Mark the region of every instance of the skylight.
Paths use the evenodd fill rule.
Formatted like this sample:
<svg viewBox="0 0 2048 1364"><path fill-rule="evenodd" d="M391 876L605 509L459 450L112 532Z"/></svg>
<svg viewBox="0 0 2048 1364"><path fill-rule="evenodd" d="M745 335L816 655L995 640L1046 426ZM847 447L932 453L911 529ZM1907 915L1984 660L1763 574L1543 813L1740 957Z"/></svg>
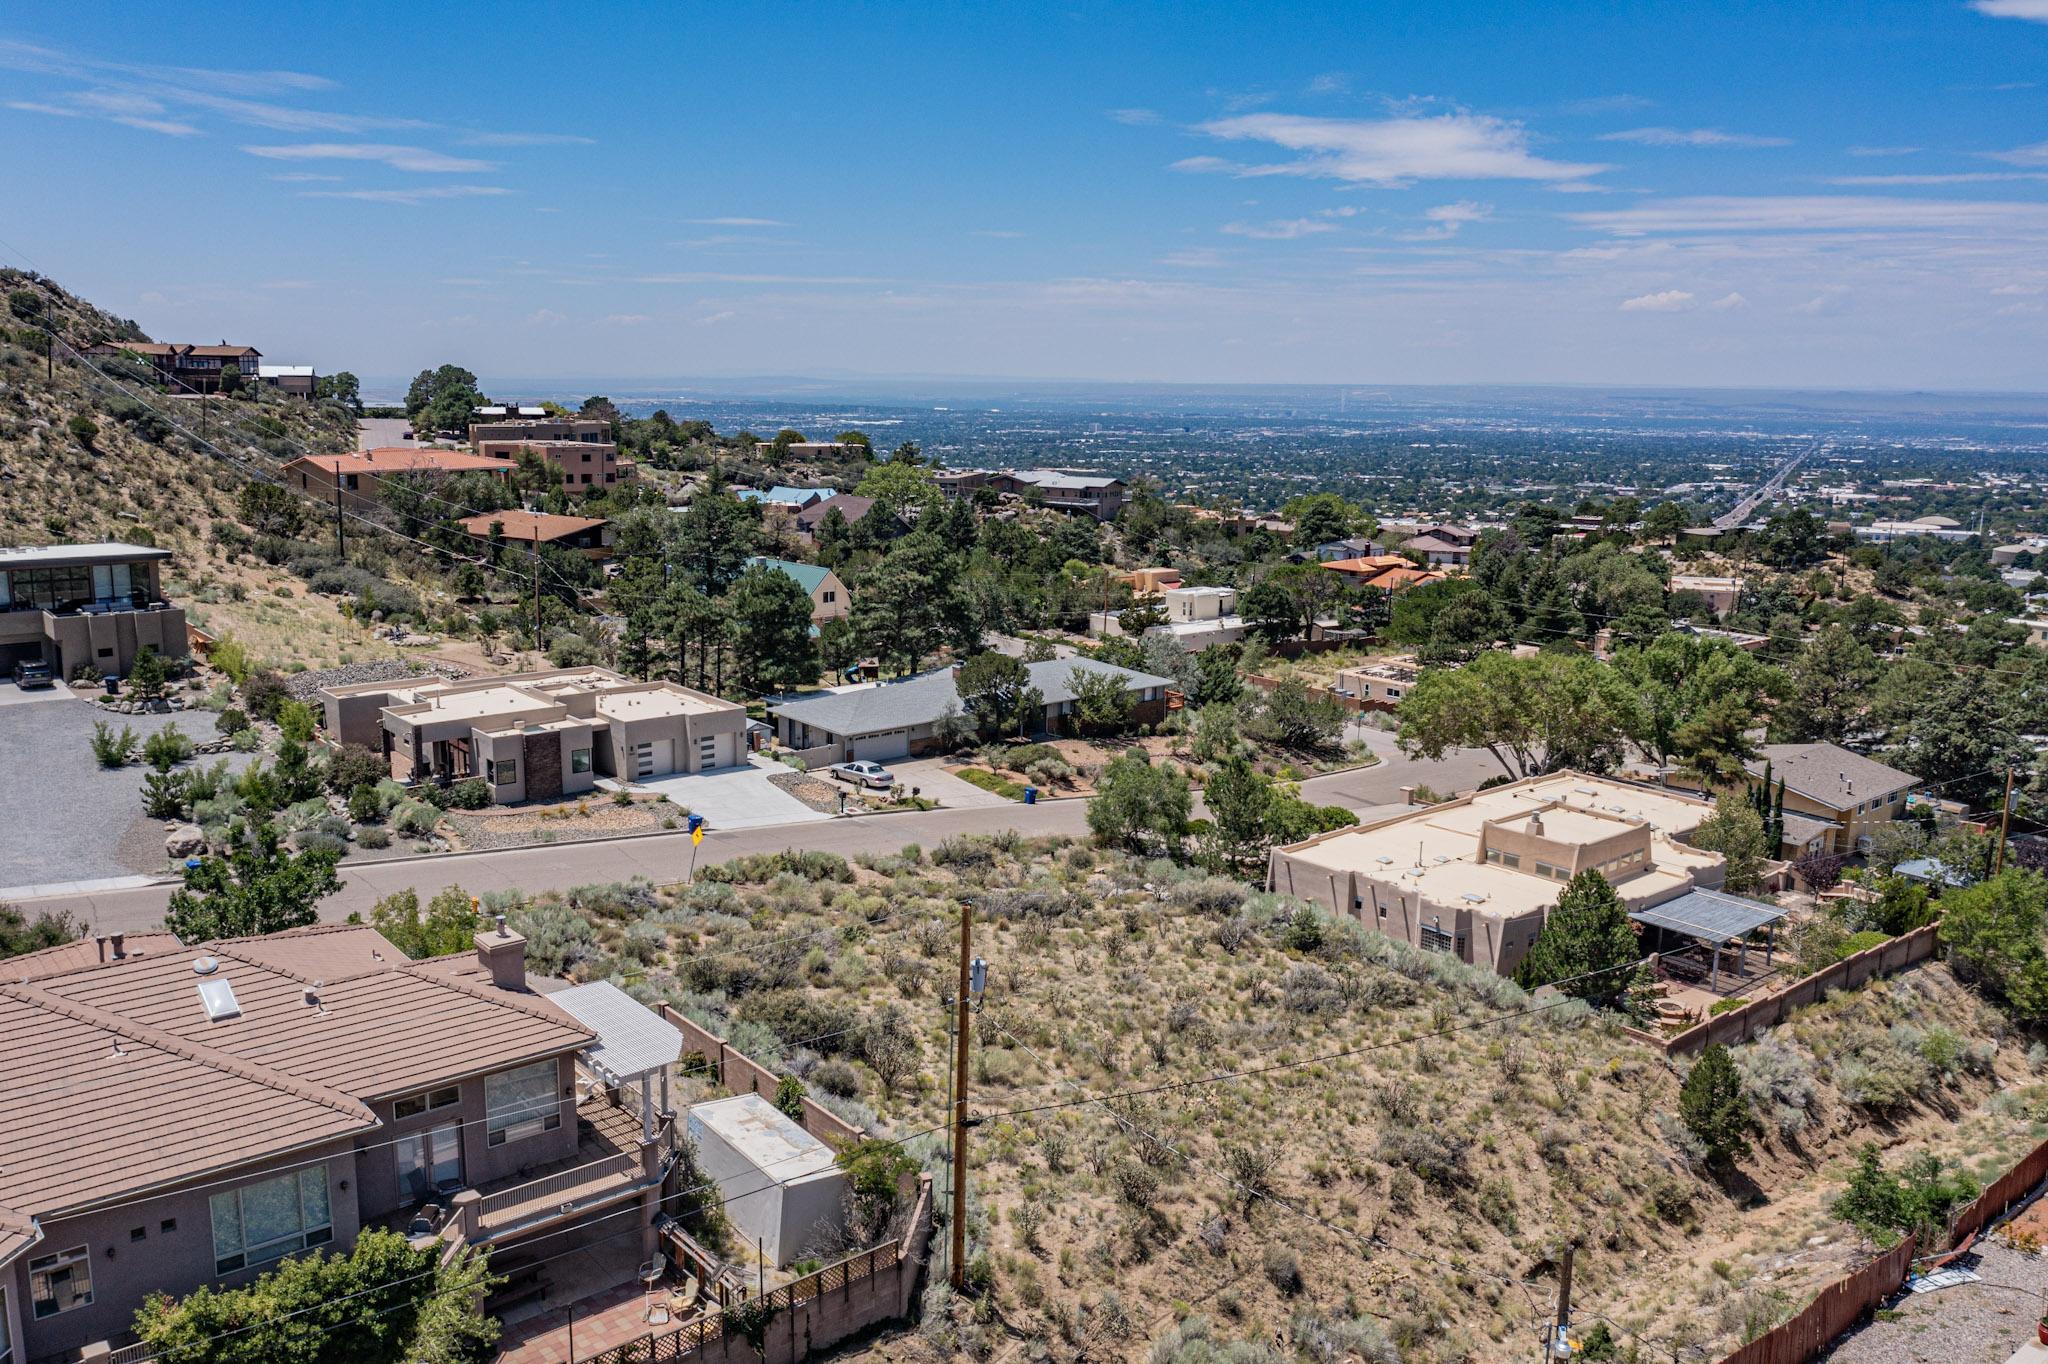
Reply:
<svg viewBox="0 0 2048 1364"><path fill-rule="evenodd" d="M201 980L196 986L209 1020L215 1022L238 1017L241 1012L230 981L224 977Z"/></svg>

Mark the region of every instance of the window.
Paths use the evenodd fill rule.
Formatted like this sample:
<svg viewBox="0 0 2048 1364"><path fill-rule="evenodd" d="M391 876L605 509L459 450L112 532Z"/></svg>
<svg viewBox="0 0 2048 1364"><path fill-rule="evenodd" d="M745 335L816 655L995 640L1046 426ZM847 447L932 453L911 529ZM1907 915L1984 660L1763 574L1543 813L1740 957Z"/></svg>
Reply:
<svg viewBox="0 0 2048 1364"><path fill-rule="evenodd" d="M828 604L836 602L837 594L835 590L829 589L825 589L822 596L822 601Z"/></svg>
<svg viewBox="0 0 2048 1364"><path fill-rule="evenodd" d="M556 1094L558 1078L557 1063L551 1059L514 1070L487 1076L485 1082L487 1121L487 1145L496 1146L537 1135L560 1127L560 1102Z"/></svg>
<svg viewBox="0 0 2048 1364"><path fill-rule="evenodd" d="M1420 946L1426 950L1452 952L1454 941L1453 935L1430 925L1423 925L1420 930Z"/></svg>
<svg viewBox="0 0 2048 1364"><path fill-rule="evenodd" d="M1539 860L1535 865L1535 873L1539 876L1563 880L1570 880L1570 874L1568 870Z"/></svg>
<svg viewBox="0 0 2048 1364"><path fill-rule="evenodd" d="M405 1119L418 1116L426 1112L455 1105L461 1101L460 1086L449 1086L400 1098L394 1104L394 1119Z"/></svg>
<svg viewBox="0 0 2048 1364"><path fill-rule="evenodd" d="M30 1294L33 1318L40 1320L93 1302L89 1247L80 1246L58 1253L29 1261Z"/></svg>
<svg viewBox="0 0 2048 1364"><path fill-rule="evenodd" d="M131 1243L145 1241L147 1236L146 1228L138 1226L139 1227L132 1228L129 1234Z"/></svg>
<svg viewBox="0 0 2048 1364"><path fill-rule="evenodd" d="M461 1122L450 1122L401 1139L395 1147L400 1186L414 1201L423 1201L443 1191L462 1185Z"/></svg>
<svg viewBox="0 0 2048 1364"><path fill-rule="evenodd" d="M589 773L592 769L592 750L588 748L571 750L570 760L572 773Z"/></svg>
<svg viewBox="0 0 2048 1364"><path fill-rule="evenodd" d="M1402 690L1398 687L1390 686L1386 688L1387 699L1392 700L1399 700L1402 696Z"/></svg>
<svg viewBox="0 0 2048 1364"><path fill-rule="evenodd" d="M214 1195L211 1204L216 1273L222 1274L274 1261L299 1250L329 1242L332 1236L327 1167L323 1163Z"/></svg>
<svg viewBox="0 0 2048 1364"><path fill-rule="evenodd" d="M503 786L516 784L516 759L495 759L490 764L491 778L494 785Z"/></svg>
<svg viewBox="0 0 2048 1364"><path fill-rule="evenodd" d="M167 1234L174 1233L177 1229L177 1222L175 1218L161 1220L159 1228L159 1234Z"/></svg>

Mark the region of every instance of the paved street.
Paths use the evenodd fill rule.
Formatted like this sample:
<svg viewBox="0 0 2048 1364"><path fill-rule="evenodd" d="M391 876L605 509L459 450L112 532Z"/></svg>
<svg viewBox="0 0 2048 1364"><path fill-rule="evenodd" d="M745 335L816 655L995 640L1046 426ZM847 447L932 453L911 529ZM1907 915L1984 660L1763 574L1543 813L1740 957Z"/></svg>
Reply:
<svg viewBox="0 0 2048 1364"><path fill-rule="evenodd" d="M404 418L363 418L358 421L358 448L367 449L417 444L415 440L405 438L403 434L412 424Z"/></svg>
<svg viewBox="0 0 2048 1364"><path fill-rule="evenodd" d="M683 880L691 874L693 848L685 832L597 843L561 844L342 867L343 890L320 904L322 918L337 921L354 912L367 913L378 898L411 886L424 900L450 884L472 893L514 889L534 892L642 876L662 883ZM695 865L709 865L745 854L800 848L852 854L887 851L915 841L927 849L954 835L1014 830L1026 835L1086 836L1086 801L1070 799L1037 804L875 815L747 829L713 830L695 852ZM1442 794L1469 789L1500 770L1489 754L1464 752L1438 763L1409 762L1397 753L1371 768L1304 781L1305 799L1359 809L1397 803L1403 786L1425 784ZM23 902L32 911L68 910L97 932L134 931L158 924L172 887L159 885L77 894Z"/></svg>

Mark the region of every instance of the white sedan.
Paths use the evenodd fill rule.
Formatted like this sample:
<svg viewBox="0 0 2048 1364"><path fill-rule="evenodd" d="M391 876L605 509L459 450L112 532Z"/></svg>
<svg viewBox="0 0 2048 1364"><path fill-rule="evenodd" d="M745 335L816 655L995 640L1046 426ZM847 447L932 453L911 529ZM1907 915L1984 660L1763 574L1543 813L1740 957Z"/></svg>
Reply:
<svg viewBox="0 0 2048 1364"><path fill-rule="evenodd" d="M842 780L869 787L886 788L896 784L893 774L887 769L872 761L856 760L838 764L828 769L832 774Z"/></svg>

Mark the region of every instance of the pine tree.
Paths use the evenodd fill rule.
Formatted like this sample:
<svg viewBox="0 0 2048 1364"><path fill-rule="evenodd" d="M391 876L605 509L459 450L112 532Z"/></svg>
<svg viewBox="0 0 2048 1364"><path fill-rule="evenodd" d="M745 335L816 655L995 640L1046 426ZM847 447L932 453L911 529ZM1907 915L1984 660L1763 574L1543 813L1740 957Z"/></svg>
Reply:
<svg viewBox="0 0 2048 1364"><path fill-rule="evenodd" d="M1580 872L1568 883L1516 973L1516 981L1528 990L1555 983L1563 993L1586 1000L1603 1000L1621 996L1640 974L1641 947L1622 900L1597 869Z"/></svg>
<svg viewBox="0 0 2048 1364"><path fill-rule="evenodd" d="M1749 1152L1747 1137L1755 1124L1737 1072L1724 1045L1710 1043L1687 1076L1679 1097L1680 1115L1689 1130L1704 1144L1709 1168L1724 1170Z"/></svg>

